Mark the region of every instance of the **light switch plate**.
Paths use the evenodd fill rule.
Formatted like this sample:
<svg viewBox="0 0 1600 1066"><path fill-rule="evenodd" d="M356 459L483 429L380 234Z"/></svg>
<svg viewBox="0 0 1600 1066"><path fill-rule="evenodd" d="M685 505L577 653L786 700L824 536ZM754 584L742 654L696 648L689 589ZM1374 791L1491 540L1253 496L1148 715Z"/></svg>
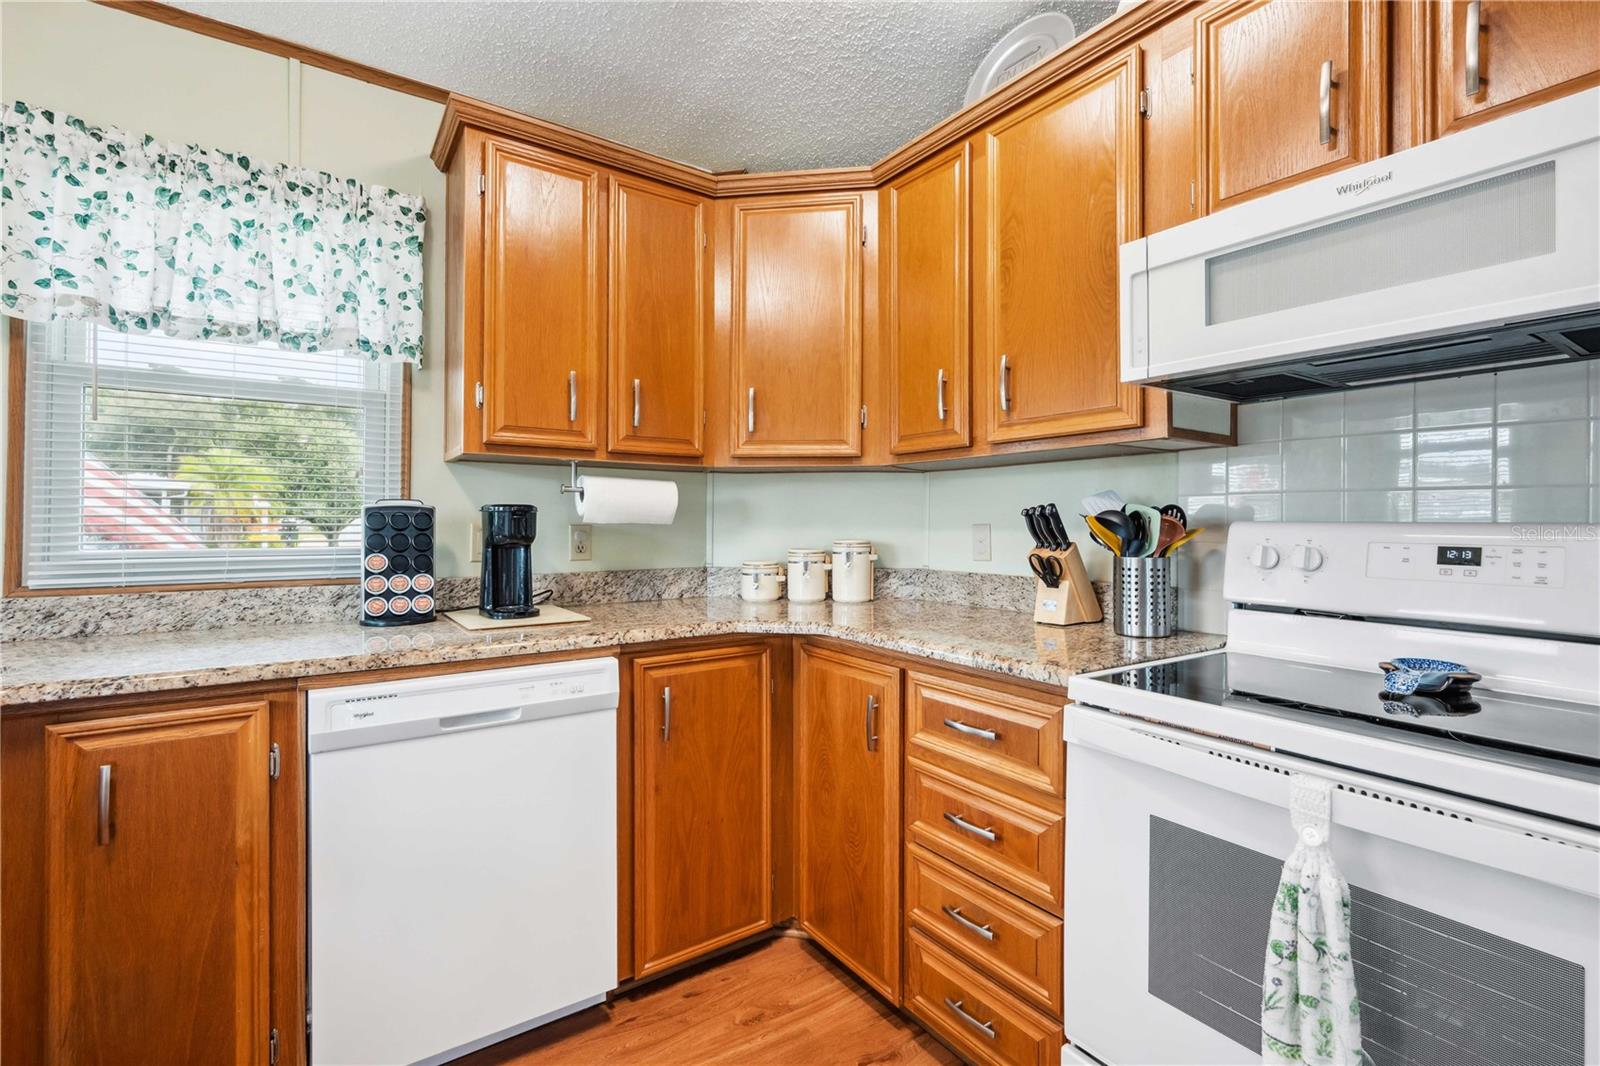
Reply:
<svg viewBox="0 0 1600 1066"><path fill-rule="evenodd" d="M571 524L569 528L569 561L591 561L593 557L593 541L592 526L588 524Z"/></svg>
<svg viewBox="0 0 1600 1066"><path fill-rule="evenodd" d="M469 562L481 562L482 556L482 528L480 520L473 520L470 525L470 539L467 548L467 558Z"/></svg>
<svg viewBox="0 0 1600 1066"><path fill-rule="evenodd" d="M977 561L989 561L992 557L991 524L972 524L972 560Z"/></svg>

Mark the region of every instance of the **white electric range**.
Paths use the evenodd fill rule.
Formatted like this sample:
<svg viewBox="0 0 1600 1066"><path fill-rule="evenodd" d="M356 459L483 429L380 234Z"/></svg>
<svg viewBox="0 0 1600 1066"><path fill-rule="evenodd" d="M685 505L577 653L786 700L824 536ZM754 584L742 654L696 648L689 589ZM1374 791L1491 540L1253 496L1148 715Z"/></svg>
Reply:
<svg viewBox="0 0 1600 1066"><path fill-rule="evenodd" d="M1332 852L1352 887L1352 920L1365 1053L1376 1066L1452 1066L1518 1063L1582 1066L1600 1059L1600 527L1589 525L1397 525L1253 523L1233 526L1227 548L1228 643L1224 650L1075 678L1069 685L1065 940L1065 1062L1231 1064L1259 1061L1261 986L1270 904L1294 836L1287 809L1290 774L1309 774L1334 782ZM1380 696L1385 679L1377 664L1403 657L1454 660L1482 679L1443 698Z"/></svg>

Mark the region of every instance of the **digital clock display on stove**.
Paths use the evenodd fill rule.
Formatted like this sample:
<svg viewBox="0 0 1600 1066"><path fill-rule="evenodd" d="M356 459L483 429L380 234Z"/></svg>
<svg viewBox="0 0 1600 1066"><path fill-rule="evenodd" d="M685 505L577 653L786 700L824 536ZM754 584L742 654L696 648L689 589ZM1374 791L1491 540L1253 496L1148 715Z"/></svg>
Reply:
<svg viewBox="0 0 1600 1066"><path fill-rule="evenodd" d="M1452 565L1468 567L1477 567L1482 565L1482 556L1483 550L1481 546L1438 546L1437 551L1437 565Z"/></svg>

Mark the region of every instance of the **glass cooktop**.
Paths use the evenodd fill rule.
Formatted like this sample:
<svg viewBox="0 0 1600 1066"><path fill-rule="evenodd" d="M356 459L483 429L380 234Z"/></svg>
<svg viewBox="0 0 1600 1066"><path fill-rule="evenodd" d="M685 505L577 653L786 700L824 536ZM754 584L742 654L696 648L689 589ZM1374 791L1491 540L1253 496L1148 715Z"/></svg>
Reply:
<svg viewBox="0 0 1600 1066"><path fill-rule="evenodd" d="M1383 693L1383 673L1376 668L1364 671L1223 651L1211 654L1097 675L1096 680L1187 700L1296 717L1308 714L1322 716L1325 724L1375 725L1401 731L1411 737L1428 737L1600 768L1600 706L1494 692L1479 685L1451 699L1399 698Z"/></svg>

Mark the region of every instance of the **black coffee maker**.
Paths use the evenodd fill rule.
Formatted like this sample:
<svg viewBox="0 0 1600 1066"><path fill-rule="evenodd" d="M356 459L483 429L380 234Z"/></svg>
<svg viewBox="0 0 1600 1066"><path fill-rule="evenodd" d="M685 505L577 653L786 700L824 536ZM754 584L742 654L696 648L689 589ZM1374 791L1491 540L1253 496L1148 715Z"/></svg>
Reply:
<svg viewBox="0 0 1600 1066"><path fill-rule="evenodd" d="M493 619L531 618L540 614L533 589L532 545L535 539L537 507L527 504L494 504L481 506L482 549L479 613Z"/></svg>

